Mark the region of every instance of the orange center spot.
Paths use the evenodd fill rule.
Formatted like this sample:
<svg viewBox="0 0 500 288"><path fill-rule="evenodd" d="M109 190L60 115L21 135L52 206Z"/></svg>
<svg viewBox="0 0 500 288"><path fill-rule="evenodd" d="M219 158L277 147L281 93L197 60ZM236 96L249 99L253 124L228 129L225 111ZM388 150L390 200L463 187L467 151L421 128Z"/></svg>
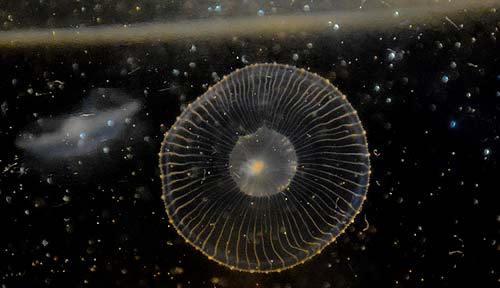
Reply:
<svg viewBox="0 0 500 288"><path fill-rule="evenodd" d="M265 167L265 163L263 161L257 160L259 161L255 161L251 166L251 170L253 174L260 174L264 168Z"/></svg>

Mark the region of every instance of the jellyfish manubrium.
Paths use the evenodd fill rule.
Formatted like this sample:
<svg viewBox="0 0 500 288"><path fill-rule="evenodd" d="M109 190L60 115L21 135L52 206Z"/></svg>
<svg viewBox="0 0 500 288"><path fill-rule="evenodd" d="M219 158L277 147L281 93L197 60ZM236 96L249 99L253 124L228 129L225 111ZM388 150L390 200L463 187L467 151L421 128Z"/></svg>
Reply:
<svg viewBox="0 0 500 288"><path fill-rule="evenodd" d="M326 79L302 69L280 64L254 64L238 70L225 77L187 107L166 134L160 152L160 165L164 201L170 222L184 239L211 259L232 269L251 272L265 272L280 271L304 262L320 252L340 235L359 213L368 188L370 171L369 154L364 130L356 112L343 94Z"/></svg>

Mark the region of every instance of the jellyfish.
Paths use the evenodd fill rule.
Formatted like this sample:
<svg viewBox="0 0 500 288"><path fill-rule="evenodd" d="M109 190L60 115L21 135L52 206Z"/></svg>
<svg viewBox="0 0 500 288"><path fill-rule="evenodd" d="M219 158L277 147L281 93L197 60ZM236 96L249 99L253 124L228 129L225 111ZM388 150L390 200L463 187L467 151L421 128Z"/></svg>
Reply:
<svg viewBox="0 0 500 288"><path fill-rule="evenodd" d="M369 154L365 132L356 112L343 94L326 79L302 69L280 64L254 64L237 70L225 77L188 106L166 133L159 153L163 198L170 223L185 240L210 259L232 269L250 272L276 272L296 266L318 254L344 232L360 211L368 190L370 170Z"/></svg>

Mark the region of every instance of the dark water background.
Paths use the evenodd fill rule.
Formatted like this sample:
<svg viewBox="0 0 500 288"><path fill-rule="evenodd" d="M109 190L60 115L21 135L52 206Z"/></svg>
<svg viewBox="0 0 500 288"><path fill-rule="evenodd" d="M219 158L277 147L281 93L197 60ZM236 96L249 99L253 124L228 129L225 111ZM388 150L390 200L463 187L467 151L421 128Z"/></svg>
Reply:
<svg viewBox="0 0 500 288"><path fill-rule="evenodd" d="M345 31L328 28L321 32L288 34L272 38L246 37L172 43L97 45L0 49L0 101L3 109L0 118L0 284L4 287L394 287L455 287L467 284L476 287L497 287L499 282L500 218L499 200L500 110L500 74L499 15L497 11L486 10L467 14L463 29L443 20L441 25L431 27L421 24L371 31ZM249 274L231 271L210 261L183 241L169 225L162 202L157 155L163 134L175 120L181 109L227 73L248 63L272 62L285 63L308 69L331 80L345 94L357 110L367 132L372 162L372 181L364 208L348 231L318 256L302 265L279 274ZM42 159L15 146L16 138L38 119L69 115L95 93L122 95L141 103L141 109L114 139L102 143L98 150L74 157ZM21 27L37 24L61 26L71 19L71 6L63 8L52 18L50 8L23 10L12 3L1 8L2 23L11 8L39 17ZM111 14L121 2L106 1L97 9L98 2L87 5L93 14L75 20L92 22L103 12L104 23L118 23L135 9L127 2L124 14ZM176 2L159 10L151 1L140 7L156 17L172 15L175 7L182 12L201 5L215 9L216 2L205 4L189 1L193 6ZM138 16L130 21L146 21L148 17ZM290 9L302 10L303 1ZM249 4L248 12L261 8ZM213 13L201 8L207 18ZM117 18L106 18L106 11ZM109 153L102 152L103 147L109 147Z"/></svg>

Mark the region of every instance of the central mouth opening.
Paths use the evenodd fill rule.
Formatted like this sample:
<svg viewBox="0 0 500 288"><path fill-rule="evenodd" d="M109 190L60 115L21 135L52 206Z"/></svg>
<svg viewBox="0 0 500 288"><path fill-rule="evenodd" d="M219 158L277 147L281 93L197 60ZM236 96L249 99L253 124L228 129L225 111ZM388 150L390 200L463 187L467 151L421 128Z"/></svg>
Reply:
<svg viewBox="0 0 500 288"><path fill-rule="evenodd" d="M297 158L294 146L287 137L272 129L262 126L254 133L239 137L230 155L229 164L230 173L232 178L238 186L241 192L251 196L259 197L270 196L277 194L288 188L297 170Z"/></svg>
<svg viewBox="0 0 500 288"><path fill-rule="evenodd" d="M248 164L246 165L248 165L247 170L248 168L252 175L253 176L257 176L262 173L266 166L264 161L262 160L250 160Z"/></svg>

